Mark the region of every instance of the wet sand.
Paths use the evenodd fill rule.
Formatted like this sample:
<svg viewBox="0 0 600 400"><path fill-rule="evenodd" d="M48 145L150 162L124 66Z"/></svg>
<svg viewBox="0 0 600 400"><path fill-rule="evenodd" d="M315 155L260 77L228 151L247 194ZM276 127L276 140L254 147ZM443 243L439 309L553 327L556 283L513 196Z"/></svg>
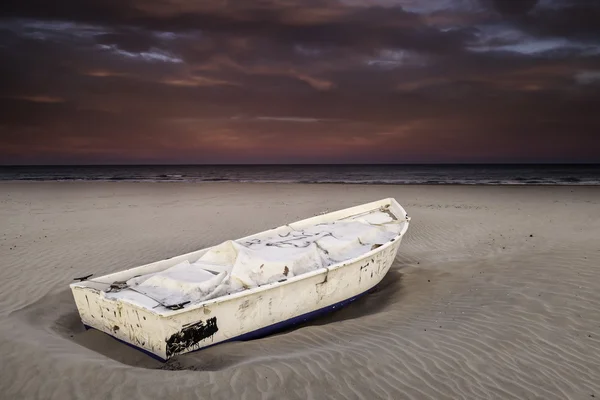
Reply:
<svg viewBox="0 0 600 400"><path fill-rule="evenodd" d="M385 186L350 185L122 183L1 183L0 193L0 398L81 398L276 399L588 399L600 394L600 187ZM395 197L413 218L392 269L374 293L333 314L284 333L248 342L225 343L199 352L179 356L163 364L99 332L83 330L68 286L74 277L93 273L97 276L203 248L326 211L331 211L387 197Z"/></svg>

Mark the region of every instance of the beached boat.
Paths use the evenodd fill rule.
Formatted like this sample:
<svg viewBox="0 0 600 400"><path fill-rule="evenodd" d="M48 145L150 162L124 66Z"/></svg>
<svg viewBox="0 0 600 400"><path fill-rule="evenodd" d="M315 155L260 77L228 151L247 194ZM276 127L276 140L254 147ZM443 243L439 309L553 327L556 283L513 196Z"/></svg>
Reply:
<svg viewBox="0 0 600 400"><path fill-rule="evenodd" d="M268 334L342 307L366 293L382 280L391 266L410 221L404 209L394 199L390 198L313 217L239 239L228 241L215 246L142 266L99 277L84 277L70 285L75 302L84 325L104 332L161 360L226 341L250 339Z"/></svg>

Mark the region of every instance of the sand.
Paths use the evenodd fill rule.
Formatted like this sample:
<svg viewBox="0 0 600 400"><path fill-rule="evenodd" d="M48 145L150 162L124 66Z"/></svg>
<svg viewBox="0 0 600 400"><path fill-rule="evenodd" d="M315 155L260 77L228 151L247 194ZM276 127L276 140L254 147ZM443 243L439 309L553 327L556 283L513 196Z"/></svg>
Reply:
<svg viewBox="0 0 600 400"><path fill-rule="evenodd" d="M588 399L600 395L600 187L380 186L325 185L126 183L2 183L0 193L0 398L79 398L276 399ZM161 363L96 331L83 329L68 287L74 277L90 274L101 275L199 249L313 215L391 196L404 206L413 220L392 268L376 292L331 315L288 332L248 342L227 343Z"/></svg>

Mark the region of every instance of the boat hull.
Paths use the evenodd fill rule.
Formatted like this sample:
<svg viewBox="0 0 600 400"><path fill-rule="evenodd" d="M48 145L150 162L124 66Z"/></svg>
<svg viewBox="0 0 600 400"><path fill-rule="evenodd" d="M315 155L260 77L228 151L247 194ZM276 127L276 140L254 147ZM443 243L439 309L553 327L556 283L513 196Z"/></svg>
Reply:
<svg viewBox="0 0 600 400"><path fill-rule="evenodd" d="M340 308L366 293L380 282L392 266L406 229L399 236L358 258L282 282L277 282L209 301L191 309L183 309L163 314L139 307L124 301L116 301L102 295L101 290L80 284L71 285L73 296L84 325L100 330L163 361L177 355L194 351L220 343L235 340L246 340L267 335ZM396 207L400 207L394 214L409 220L402 208L396 203ZM133 269L128 271L128 275L136 273Z"/></svg>
<svg viewBox="0 0 600 400"><path fill-rule="evenodd" d="M171 316L160 316L132 306L123 302L115 302L99 296L90 297L83 289L74 289L74 295L84 325L100 330L132 346L142 349L163 361L176 355L193 351L219 343L234 340L247 340L274 332L335 310L353 301L377 285L387 273L396 255L401 239L397 239L392 245L367 259L354 262L334 270L329 270L306 279L274 287L269 290L227 300L192 311Z"/></svg>
<svg viewBox="0 0 600 400"><path fill-rule="evenodd" d="M309 313L294 317L290 319L246 333L234 338L228 339L219 343L214 343L188 352L192 352L202 350L217 344L235 341L246 341L258 339L280 332L284 331L298 325L315 319L334 312L350 304L360 298L370 293L371 289L370 290L340 302ZM151 357L163 362L168 361L151 352L146 349L142 348L113 336L117 340L122 343L145 353ZM95 328L84 324L86 330Z"/></svg>

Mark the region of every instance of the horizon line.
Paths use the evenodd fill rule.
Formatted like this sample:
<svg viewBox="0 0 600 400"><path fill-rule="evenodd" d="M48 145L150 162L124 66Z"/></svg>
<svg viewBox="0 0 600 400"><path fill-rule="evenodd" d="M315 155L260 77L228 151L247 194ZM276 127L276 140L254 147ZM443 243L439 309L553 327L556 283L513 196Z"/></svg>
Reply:
<svg viewBox="0 0 600 400"><path fill-rule="evenodd" d="M404 163L210 163L206 164L184 163L158 163L154 164L148 163L131 164L117 163L93 164L6 164L4 165L0 164L0 168L6 168L33 167L37 168L50 167L160 167L233 167L282 166L386 166L462 166L493 165L504 166L541 165L572 166L577 165L600 166L600 162L535 162L434 162L428 163L424 162Z"/></svg>

